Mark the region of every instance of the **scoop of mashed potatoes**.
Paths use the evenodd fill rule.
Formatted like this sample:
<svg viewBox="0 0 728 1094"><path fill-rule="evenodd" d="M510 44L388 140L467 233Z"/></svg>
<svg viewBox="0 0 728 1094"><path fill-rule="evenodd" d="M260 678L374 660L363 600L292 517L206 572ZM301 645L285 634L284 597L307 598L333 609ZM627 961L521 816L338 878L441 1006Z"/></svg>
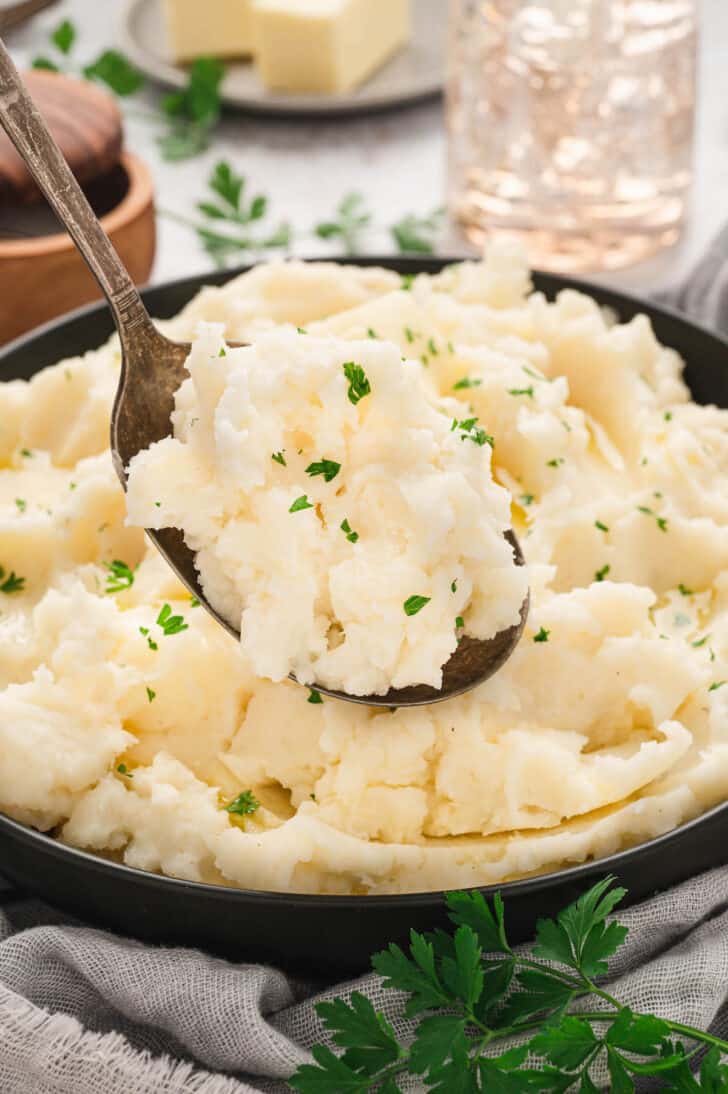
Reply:
<svg viewBox="0 0 728 1094"><path fill-rule="evenodd" d="M192 341L202 321L201 345L284 339L348 342L374 378L374 355L395 353L420 362L432 399L458 400L457 421L477 416L495 445L457 444L488 475L511 495L513 523L527 559L532 611L518 650L499 673L476 690L449 702L393 712L317 697L293 683L259 678L244 650L187 593L138 528L127 527L125 503L107 451L108 420L120 362L115 343L0 388L0 807L6 814L134 866L192 879L260 889L334 893L387 893L502 882L599 857L653 837L725 800L728 785L728 411L691 403L676 353L658 344L644 316L620 325L580 292L564 292L553 302L532 291L521 254L499 246L481 263L463 263L409 285L389 271L292 262L266 265L199 296L165 328L173 337ZM309 463L327 458L345 464L338 417L310 453L278 433L243 470L286 494L334 506L338 481L306 474ZM369 526L345 509L331 521L341 559L353 560ZM186 438L193 433L194 375L179 398L174 427ZM280 518L301 537L314 511L286 512ZM149 496L168 519L176 494ZM339 528L344 515L362 539L353 545ZM436 597L412 621L424 623ZM286 465L270 460L285 445ZM429 590L408 585L400 597Z"/></svg>
<svg viewBox="0 0 728 1094"><path fill-rule="evenodd" d="M134 457L129 467L127 503L130 522L143 527L180 527L196 556L203 589L210 603L241 632L242 647L256 675L279 681L292 673L301 684L318 684L358 695L380 694L415 683L441 687L442 667L456 648L461 631L485 640L519 621L528 581L503 533L511 525L510 494L491 477L492 437L456 399L435 397L429 389L422 361L403 358L397 345L377 339L373 330L365 341L309 336L303 328L278 329L261 335L251 347L233 349L224 345L222 325L201 325L186 365L190 375L177 393L173 435Z"/></svg>

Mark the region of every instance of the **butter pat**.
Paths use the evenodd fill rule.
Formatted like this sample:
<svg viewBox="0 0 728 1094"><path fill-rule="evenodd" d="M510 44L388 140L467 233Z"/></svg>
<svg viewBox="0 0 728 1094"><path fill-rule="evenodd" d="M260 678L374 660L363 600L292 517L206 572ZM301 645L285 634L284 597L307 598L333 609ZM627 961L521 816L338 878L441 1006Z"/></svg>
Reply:
<svg viewBox="0 0 728 1094"><path fill-rule="evenodd" d="M252 27L251 0L205 0L204 4L197 0L165 0L164 9L169 42L176 61L187 61L202 56L230 57L250 54L252 50Z"/></svg>
<svg viewBox="0 0 728 1094"><path fill-rule="evenodd" d="M295 92L345 92L359 85L408 40L410 29L409 0L253 0L252 9L257 63L262 82L271 90Z"/></svg>

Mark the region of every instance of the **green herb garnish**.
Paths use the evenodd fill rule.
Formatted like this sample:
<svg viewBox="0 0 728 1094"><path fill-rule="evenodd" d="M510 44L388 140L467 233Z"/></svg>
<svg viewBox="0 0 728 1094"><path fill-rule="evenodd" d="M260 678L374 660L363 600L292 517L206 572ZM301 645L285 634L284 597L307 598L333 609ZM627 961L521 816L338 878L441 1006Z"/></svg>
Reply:
<svg viewBox="0 0 728 1094"><path fill-rule="evenodd" d="M120 560L115 560L110 563L105 564L109 572L106 581L106 586L105 593L112 594L129 589L134 584L134 571L124 562Z"/></svg>
<svg viewBox="0 0 728 1094"><path fill-rule="evenodd" d="M458 428L462 431L461 436L461 440L469 439L481 447L487 443L494 448L494 438L490 435L481 427L477 425L478 420L477 416L463 421L454 421L452 429Z"/></svg>
<svg viewBox="0 0 728 1094"><path fill-rule="evenodd" d="M15 500L15 504L19 512L25 512L27 507L27 503L25 499L17 498Z"/></svg>
<svg viewBox="0 0 728 1094"><path fill-rule="evenodd" d="M337 206L335 218L317 224L314 229L317 236L322 239L329 240L335 239L340 241L345 254L354 254L359 250L361 234L371 221L371 215L364 205L364 196L359 192L350 192L345 195Z"/></svg>
<svg viewBox="0 0 728 1094"><path fill-rule="evenodd" d="M518 388L508 389L508 394L512 396L525 396L534 399L534 389L532 385L525 388Z"/></svg>
<svg viewBox="0 0 728 1094"><path fill-rule="evenodd" d="M287 466L287 464L283 452L286 450L282 450L276 453L273 453L271 457L273 461L283 466Z"/></svg>
<svg viewBox="0 0 728 1094"><path fill-rule="evenodd" d="M681 595L686 596L690 596L694 595L693 590L692 590L682 583L678 584L678 589Z"/></svg>
<svg viewBox="0 0 728 1094"><path fill-rule="evenodd" d="M246 790L242 792L225 807L225 811L231 814L243 816L254 814L260 807L260 803L251 790Z"/></svg>
<svg viewBox="0 0 728 1094"><path fill-rule="evenodd" d="M520 495L519 499L522 505L528 507L533 503L534 499L534 495L527 493Z"/></svg>
<svg viewBox="0 0 728 1094"><path fill-rule="evenodd" d="M295 513L304 510L314 508L314 507L305 494L296 499L289 508L289 513Z"/></svg>
<svg viewBox="0 0 728 1094"><path fill-rule="evenodd" d="M359 401L371 392L371 387L367 377L362 366L352 361L343 364L342 367L345 377L349 381L349 385L347 394L350 402L354 405L357 405Z"/></svg>
<svg viewBox="0 0 728 1094"><path fill-rule="evenodd" d="M165 636L171 636L180 633L189 628L182 615L173 615L171 607L168 603L165 603L159 613L156 622L162 629Z"/></svg>
<svg viewBox="0 0 728 1094"><path fill-rule="evenodd" d="M154 690L147 686L146 691L148 702L151 703L156 697L156 693Z"/></svg>
<svg viewBox="0 0 728 1094"><path fill-rule="evenodd" d="M726 683L725 679L720 681L712 682L708 689L710 692L715 691L722 687Z"/></svg>
<svg viewBox="0 0 728 1094"><path fill-rule="evenodd" d="M133 773L129 771L128 766L124 763L118 764L116 769L118 773L125 777L129 778L133 778Z"/></svg>
<svg viewBox="0 0 728 1094"><path fill-rule="evenodd" d="M602 582L610 571L610 564L606 564L595 572L595 580L598 582Z"/></svg>
<svg viewBox="0 0 728 1094"><path fill-rule="evenodd" d="M100 81L120 97L126 97L135 93L144 85L144 78L140 71L120 52L115 49L108 49L103 51L97 59L83 68L83 73L86 79Z"/></svg>
<svg viewBox="0 0 728 1094"><path fill-rule="evenodd" d="M456 629L460 629L464 627L464 620L462 616L457 616L455 620L455 625Z"/></svg>
<svg viewBox="0 0 728 1094"><path fill-rule="evenodd" d="M609 532L609 527L600 520L595 520L595 527L600 530L604 532Z"/></svg>
<svg viewBox="0 0 728 1094"><path fill-rule="evenodd" d="M323 699L319 691L315 689L309 688L309 695L306 701L311 704L318 705L323 703Z"/></svg>
<svg viewBox="0 0 728 1094"><path fill-rule="evenodd" d="M336 477L340 470L341 464L332 460L322 459L321 461L311 463L306 469L306 473L312 477L322 475L327 483L331 481Z"/></svg>
<svg viewBox="0 0 728 1094"><path fill-rule="evenodd" d="M149 628L140 625L139 629L140 633L146 638L149 649L156 651L158 650L158 645L151 637Z"/></svg>
<svg viewBox="0 0 728 1094"><path fill-rule="evenodd" d="M473 378L466 376L456 382L453 386L453 390L464 390L478 387L482 385L482 378Z"/></svg>
<svg viewBox="0 0 728 1094"><path fill-rule="evenodd" d="M593 1094L604 1088L601 1069L607 1069L611 1094L634 1094L635 1082L652 1075L661 1091L717 1093L728 1089L728 1067L720 1057L728 1052L728 1042L710 1033L644 1013L635 1013L596 980L608 972L608 961L624 943L628 930L611 916L626 894L607 876L553 919L540 919L532 952L523 953L511 946L506 929L503 901L499 893L489 902L477 890L447 893L445 902L452 928L424 935L412 930L406 950L394 943L371 959L385 990L405 993L404 1016L418 1020L413 1034L400 1042L391 1021L361 992L318 1003L315 1009L334 1045L344 1052L339 1056L321 1043L311 1049L315 1063L300 1065L290 1084L300 1094L364 1094L371 1091L393 1094L411 1082L436 1094L519 1094L537 1090L558 1094ZM695 1078L690 1068L698 1048L708 1047ZM517 1046L502 1043L518 1035ZM588 1005L598 996L598 1007Z"/></svg>
<svg viewBox="0 0 728 1094"><path fill-rule="evenodd" d="M550 459L546 462L546 466L557 468L565 462L563 457L558 457Z"/></svg>
<svg viewBox="0 0 728 1094"><path fill-rule="evenodd" d="M348 541L355 544L359 538L359 534L351 529L348 519L346 518L341 522L340 528L345 534Z"/></svg>
<svg viewBox="0 0 728 1094"><path fill-rule="evenodd" d="M638 506L638 511L645 515L653 517L656 521L658 527L661 531L666 532L668 527L668 523L667 518L662 517L655 513L651 508L644 506Z"/></svg>
<svg viewBox="0 0 728 1094"><path fill-rule="evenodd" d="M419 595L412 595L403 604L404 611L407 616L413 616L420 612L425 605L430 602L431 598Z"/></svg>
<svg viewBox="0 0 728 1094"><path fill-rule="evenodd" d="M539 643L548 642L551 631L541 626L537 634L533 636L533 641Z"/></svg>
<svg viewBox="0 0 728 1094"><path fill-rule="evenodd" d="M426 216L422 217L410 213L402 218L391 227L391 235L400 252L407 253L419 253L428 254L433 252L436 239L442 224L445 210L439 206Z"/></svg>
<svg viewBox="0 0 728 1094"><path fill-rule="evenodd" d="M22 591L25 585L25 578L17 576L13 570L6 578L6 570L0 565L0 592L10 595Z"/></svg>
<svg viewBox="0 0 728 1094"><path fill-rule="evenodd" d="M192 62L187 72L187 83L185 89L165 95L161 103L168 122L168 131L157 140L163 157L169 161L179 161L199 155L209 147L212 132L219 120L221 111L220 85L225 73L225 67L218 59L210 57L199 57Z"/></svg>

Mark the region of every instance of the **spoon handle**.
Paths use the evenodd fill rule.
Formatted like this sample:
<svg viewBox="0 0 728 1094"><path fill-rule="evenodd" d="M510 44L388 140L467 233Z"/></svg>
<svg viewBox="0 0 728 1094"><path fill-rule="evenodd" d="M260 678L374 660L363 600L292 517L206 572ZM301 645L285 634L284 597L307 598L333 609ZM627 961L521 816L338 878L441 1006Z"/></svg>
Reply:
<svg viewBox="0 0 728 1094"><path fill-rule="evenodd" d="M0 123L52 208L79 250L107 300L122 341L126 341L129 332L152 324L137 290L26 89L6 48L0 39Z"/></svg>

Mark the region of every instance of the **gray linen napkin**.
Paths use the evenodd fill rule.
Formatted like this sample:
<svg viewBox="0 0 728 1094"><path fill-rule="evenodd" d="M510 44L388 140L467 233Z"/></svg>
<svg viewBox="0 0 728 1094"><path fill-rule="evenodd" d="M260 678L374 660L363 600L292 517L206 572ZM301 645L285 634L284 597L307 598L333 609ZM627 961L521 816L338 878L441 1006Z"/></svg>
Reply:
<svg viewBox="0 0 728 1094"><path fill-rule="evenodd" d="M399 994L384 991L375 975L320 991L268 967L229 963L194 950L151 947L87 927L5 887L0 888L0 1094L240 1094L256 1091L278 1094L289 1089L286 1080L308 1057L310 1047L324 1038L314 1010L315 1001L358 988L384 1011L401 1037L412 1031L413 1023L403 1018ZM619 918L630 928L627 942L612 964L610 980L612 991L629 1006L728 1036L728 867L703 875L624 912ZM684 309L701 323L728 330L728 226L682 286L659 296L660 302ZM423 1088L413 1079L401 1088L415 1092Z"/></svg>

